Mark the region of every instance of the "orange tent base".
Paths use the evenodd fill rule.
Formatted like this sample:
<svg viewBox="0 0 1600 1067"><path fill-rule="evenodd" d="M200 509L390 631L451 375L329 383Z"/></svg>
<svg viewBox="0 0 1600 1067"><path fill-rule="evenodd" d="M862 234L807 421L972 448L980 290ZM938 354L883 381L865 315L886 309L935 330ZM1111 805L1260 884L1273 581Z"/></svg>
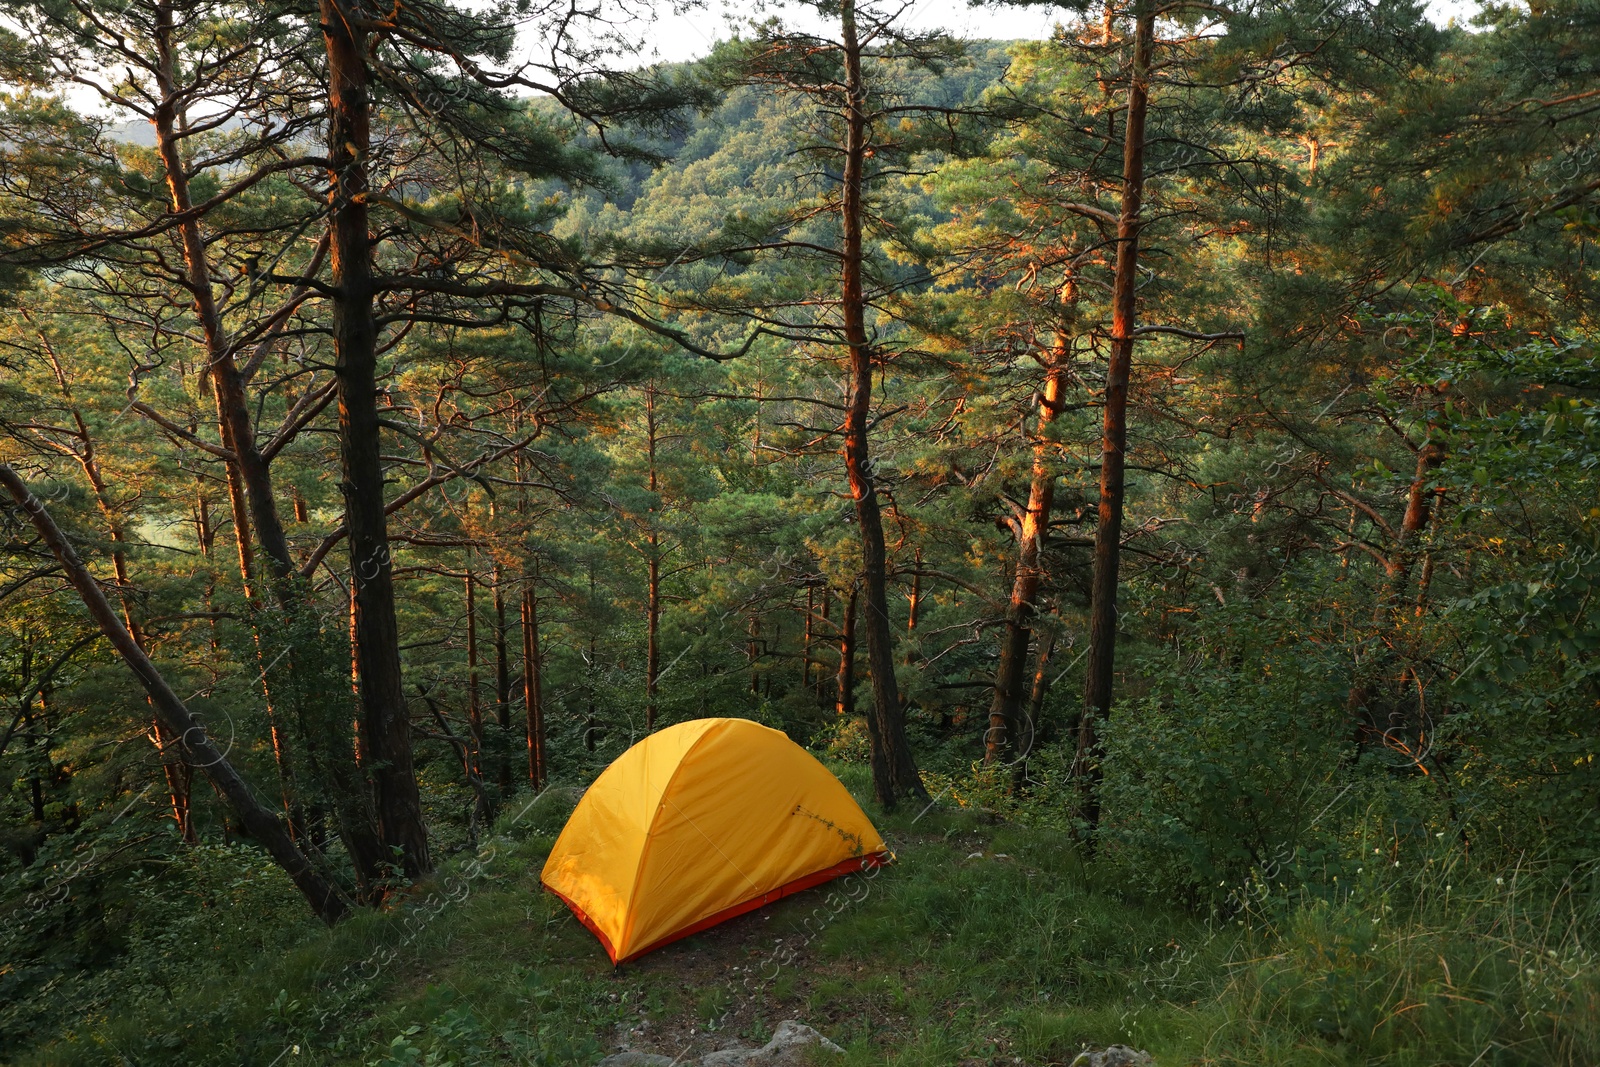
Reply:
<svg viewBox="0 0 1600 1067"><path fill-rule="evenodd" d="M609 938L578 904L549 886L544 887L562 900L579 920L601 942L614 966L629 962L655 950L785 897L859 870L886 866L893 854L885 850L858 857L852 857L832 866L798 878L787 884L718 912L670 934L639 950L619 959Z"/></svg>

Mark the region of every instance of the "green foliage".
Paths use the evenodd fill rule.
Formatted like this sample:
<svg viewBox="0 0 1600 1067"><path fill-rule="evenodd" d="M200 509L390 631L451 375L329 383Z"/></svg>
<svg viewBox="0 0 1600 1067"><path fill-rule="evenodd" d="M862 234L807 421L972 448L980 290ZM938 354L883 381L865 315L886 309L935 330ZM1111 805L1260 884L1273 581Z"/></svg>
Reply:
<svg viewBox="0 0 1600 1067"><path fill-rule="evenodd" d="M1205 919L1129 883L1142 872L1082 859L1070 833L1024 825L1059 798L1017 801L1020 822L1004 823L949 801L879 820L899 859L894 866L807 892L615 973L588 933L537 884L537 873L572 800L553 791L530 805L513 804L475 854L450 862L403 905L329 930L294 916L293 893L244 849L208 849L166 878L198 891L163 895L156 874L140 884L127 967L107 973L100 1002L78 1001L55 1042L12 1057L19 1064L103 1063L109 1054L210 1065L286 1056L307 1064L593 1064L614 1027L640 1020L717 1028L749 1018L745 1041L757 1043L776 1018L810 1019L847 1047L847 1063L903 1062L936 1065L980 1055L1015 1055L1030 1063L1067 1062L1084 1046L1129 1041L1171 1063L1465 1063L1488 1047L1504 1064L1582 1065L1595 1055L1592 887L1566 876L1562 865L1498 867L1467 858L1454 835L1394 835L1392 815L1374 808L1346 821L1348 864L1329 893L1259 868L1230 888L1230 909ZM683 984L691 958L717 961L697 985ZM862 768L839 767L846 783L868 787ZM212 938L243 948L217 952Z"/></svg>
<svg viewBox="0 0 1600 1067"><path fill-rule="evenodd" d="M10 505L0 514L0 1059L22 1063L589 1064L643 1014L762 1035L781 1017L829 1021L852 1063L1071 1062L1080 1046L1128 1040L1170 1064L1589 1064L1599 1062L1593 885L1600 828L1600 414L1596 366L1595 2L1486 7L1477 33L1434 30L1409 3L1291 2L1207 10L1226 30L1172 48L1183 12L1164 25L1146 165L1139 327L1135 351L1115 714L1102 728L1100 818L1092 836L1074 772L1125 110L1123 23L1072 22L1048 40L1007 44L922 40L868 55L871 106L931 105L883 121L871 163L866 255L874 363L874 480L886 505L897 678L932 806L881 817L901 863L866 879L824 887L615 973L537 875L580 790L647 729L710 714L756 718L811 746L862 796L870 779L865 721L834 714L842 612L861 564L838 461L836 351L833 128L756 74L829 92L835 59L802 47L788 72L751 68L772 27L700 64L603 77L555 70L562 96L516 101L458 60L509 60L526 3L476 17L434 3L397 9L397 26L460 52L379 46L373 206L381 275L427 279L427 295L385 289L381 379L399 634L421 800L441 870L331 931L312 925L290 887L195 776L193 845L177 841L148 707ZM212 275L298 567L316 558L280 612L256 569L242 575L207 354L173 232L167 175L143 114L88 115L53 91L79 73L145 108L134 70L153 23L120 3L17 3L0 34L0 459L24 470L165 674L343 888L356 882L337 829L371 818L363 782L341 784L317 756L352 747L348 588L333 401L318 160L279 165L321 137L316 27L277 5L185 8L175 62L203 100L238 103L241 121L186 133L194 199L228 194L203 217ZM1036 465L1053 486L1030 649L1040 711L1024 774L982 763L1001 619ZM550 789L527 794L522 591L536 607ZM591 301L629 308L737 360L705 361ZM449 295L458 283L539 278L552 287L514 301ZM1038 433L1038 395L1049 367L1064 373L1062 410ZM726 951L744 971L695 970Z"/></svg>
<svg viewBox="0 0 1600 1067"><path fill-rule="evenodd" d="M812 747L832 761L849 764L866 765L870 758L870 746L866 722L861 718L840 719L835 717L820 734L811 739Z"/></svg>
<svg viewBox="0 0 1600 1067"><path fill-rule="evenodd" d="M456 1003L460 997L451 990L430 986L418 1011L423 1022L409 1024L391 1040L381 1057L364 1061L364 1067L470 1067L477 1064L511 1062L538 1067L554 1067L591 1060L598 1054L598 1047L593 1039L556 1035L557 1028L547 1023L535 1031L511 1028L492 1034L469 1005ZM551 989L529 988L522 992L533 1004L553 998Z"/></svg>
<svg viewBox="0 0 1600 1067"><path fill-rule="evenodd" d="M1350 766L1356 760L1340 673L1313 649L1291 647L1278 653L1262 650L1243 640L1246 662L1196 664L1191 656L1181 676L1151 663L1152 676L1172 679L1157 692L1121 706L1105 734L1105 847L1107 860L1155 895L1179 894L1196 901L1221 899L1252 871L1266 864L1296 866L1336 858L1335 834L1346 821L1351 793L1361 799L1368 771Z"/></svg>

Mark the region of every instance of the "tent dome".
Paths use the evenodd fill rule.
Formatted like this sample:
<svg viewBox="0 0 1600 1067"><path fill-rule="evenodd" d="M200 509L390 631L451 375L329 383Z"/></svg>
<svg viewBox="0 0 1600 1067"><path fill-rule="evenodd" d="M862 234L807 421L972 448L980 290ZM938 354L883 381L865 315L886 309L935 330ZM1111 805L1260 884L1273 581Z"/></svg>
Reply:
<svg viewBox="0 0 1600 1067"><path fill-rule="evenodd" d="M831 772L783 733L742 718L708 718L681 723L645 737L617 758L584 793L548 858L540 878L600 940L614 963L621 963L794 892L864 867L884 865L890 857L884 841L855 800Z"/></svg>

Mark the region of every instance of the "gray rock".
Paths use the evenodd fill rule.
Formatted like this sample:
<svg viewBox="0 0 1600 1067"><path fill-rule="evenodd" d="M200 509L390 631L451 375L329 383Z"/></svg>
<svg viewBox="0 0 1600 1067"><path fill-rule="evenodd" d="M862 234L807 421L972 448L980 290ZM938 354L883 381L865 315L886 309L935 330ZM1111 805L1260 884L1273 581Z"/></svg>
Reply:
<svg viewBox="0 0 1600 1067"><path fill-rule="evenodd" d="M790 1020L779 1024L769 1042L760 1049L731 1049L710 1053L700 1060L701 1067L805 1067L808 1049L819 1047L829 1053L842 1054L843 1049L812 1028L796 1021Z"/></svg>
<svg viewBox="0 0 1600 1067"><path fill-rule="evenodd" d="M779 1024L769 1042L759 1049L733 1048L710 1052L693 1061L685 1059L674 1060L667 1056L631 1051L619 1053L601 1061L596 1067L697 1067L772 1067L806 1067L808 1050L818 1048L830 1053L842 1054L844 1050L812 1028L790 1019ZM1121 1067L1121 1061L1107 1061L1105 1067ZM1141 1061L1129 1061L1130 1067L1145 1067Z"/></svg>
<svg viewBox="0 0 1600 1067"><path fill-rule="evenodd" d="M752 1067L801 1067L806 1061L806 1050L817 1046L830 1053L843 1054L843 1049L812 1028L796 1021L788 1020L779 1024L768 1043L750 1055L746 1063Z"/></svg>
<svg viewBox="0 0 1600 1067"><path fill-rule="evenodd" d="M1081 1053L1071 1062L1070 1067L1155 1067L1155 1062L1147 1052L1122 1045L1114 1045L1100 1051L1086 1051Z"/></svg>

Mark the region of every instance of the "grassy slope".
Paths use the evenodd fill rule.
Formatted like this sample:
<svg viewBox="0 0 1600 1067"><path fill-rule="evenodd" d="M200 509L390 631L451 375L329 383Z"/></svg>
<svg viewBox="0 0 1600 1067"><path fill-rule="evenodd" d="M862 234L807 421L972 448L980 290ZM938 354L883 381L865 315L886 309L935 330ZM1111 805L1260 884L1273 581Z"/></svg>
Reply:
<svg viewBox="0 0 1600 1067"><path fill-rule="evenodd" d="M1150 1049L1162 1064L1584 1064L1600 1047L1600 991L1589 954L1557 924L1528 913L1519 936L1513 898L1493 901L1473 934L1468 910L1457 928L1385 920L1391 904L1294 910L1277 936L1262 923L1209 925L1173 909L1129 905L1115 887L1095 888L1066 840L1044 831L989 824L965 811L904 812L879 822L901 861L881 873L801 894L613 971L592 937L538 883L538 871L564 815L560 796L550 796L501 822L477 857L458 857L399 910L361 916L331 932L309 925L282 932L283 949L255 959L220 956L197 957L164 989L137 990L130 1009L84 1020L75 1032L20 1063L432 1064L589 1064L627 1039L633 1047L671 1053L760 1041L784 1018L808 1021L846 1047L848 1065L1061 1064L1083 1045L1123 1041ZM218 914L219 929L250 917ZM849 785L866 785L847 767Z"/></svg>

